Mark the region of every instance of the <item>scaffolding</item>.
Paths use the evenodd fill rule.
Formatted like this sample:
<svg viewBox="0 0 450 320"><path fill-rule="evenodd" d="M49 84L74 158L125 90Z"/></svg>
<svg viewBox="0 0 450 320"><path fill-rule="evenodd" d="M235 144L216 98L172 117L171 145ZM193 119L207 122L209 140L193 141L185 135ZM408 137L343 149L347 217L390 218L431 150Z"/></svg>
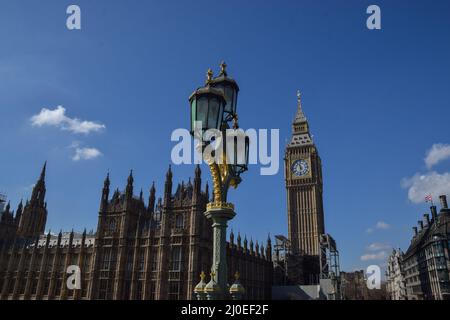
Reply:
<svg viewBox="0 0 450 320"><path fill-rule="evenodd" d="M332 236L328 234L323 234L320 238L321 259L320 260L320 279L327 279L331 280L331 283L334 288L334 299L340 299L341 293L340 265L339 256L339 252L337 249L336 243Z"/></svg>
<svg viewBox="0 0 450 320"><path fill-rule="evenodd" d="M275 262L276 266L280 268L280 269L283 273L283 285L287 285L288 279L288 263L287 259L291 252L291 246L290 242L285 236L281 235L276 235L275 238L275 243L274 247L275 255Z"/></svg>

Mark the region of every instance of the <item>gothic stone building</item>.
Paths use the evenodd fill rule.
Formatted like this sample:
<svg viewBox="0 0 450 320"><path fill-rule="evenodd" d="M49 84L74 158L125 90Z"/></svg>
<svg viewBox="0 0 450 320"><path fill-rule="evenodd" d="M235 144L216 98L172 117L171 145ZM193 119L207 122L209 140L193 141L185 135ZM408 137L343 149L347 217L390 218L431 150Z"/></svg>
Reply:
<svg viewBox="0 0 450 320"><path fill-rule="evenodd" d="M418 227L413 227L414 234L409 247L403 257L402 268L405 274L407 300L450 300L450 280L449 276L450 270L450 212L445 195L440 195L441 209L438 215L435 205L431 206L431 219L429 214L425 214L423 220L418 221Z"/></svg>
<svg viewBox="0 0 450 320"><path fill-rule="evenodd" d="M386 288L389 299L394 300L406 300L406 290L404 274L403 265L403 259L404 253L399 249L393 249L392 254L388 257L386 275Z"/></svg>
<svg viewBox="0 0 450 320"><path fill-rule="evenodd" d="M176 193L172 193L172 172L170 167L166 175L163 199L156 200L154 183L151 188L147 206L144 201L142 190L137 198L133 192L133 177L131 172L124 192L115 189L111 198L109 173L104 182L96 232L87 233L61 232L57 235L44 234L47 215L45 196L45 165L40 177L33 190L31 198L25 205L20 204L14 216L8 204L0 218L0 299L194 299L193 290L198 281L201 271L209 272L212 260L212 229L210 221L203 215L209 198L208 184L205 191L201 191L201 170L196 166L194 181L177 185ZM270 299L273 273L270 238L265 248L257 243L249 242L238 235L235 243L232 231L227 248L230 284L233 280L233 273L239 270L241 282L246 289L245 299ZM81 273L80 289L72 289L66 285L71 274L66 272L70 266L79 266Z"/></svg>

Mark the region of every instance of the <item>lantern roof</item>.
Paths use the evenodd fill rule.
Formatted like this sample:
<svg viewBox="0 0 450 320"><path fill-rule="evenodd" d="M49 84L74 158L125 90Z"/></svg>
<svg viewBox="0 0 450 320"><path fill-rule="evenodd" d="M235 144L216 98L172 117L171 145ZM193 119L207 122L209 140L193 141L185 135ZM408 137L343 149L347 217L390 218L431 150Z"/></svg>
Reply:
<svg viewBox="0 0 450 320"><path fill-rule="evenodd" d="M192 99L195 95L204 94L210 94L217 95L221 97L225 100L224 93L220 90L207 85L208 86L198 88L193 92L189 98L189 100L193 100Z"/></svg>
<svg viewBox="0 0 450 320"><path fill-rule="evenodd" d="M212 79L210 79L208 83L213 84L211 85L216 84L222 82L228 82L234 85L235 86L237 91L239 91L239 86L238 86L236 81L228 76L226 69L227 66L225 62L222 62L221 65L221 70L218 76Z"/></svg>

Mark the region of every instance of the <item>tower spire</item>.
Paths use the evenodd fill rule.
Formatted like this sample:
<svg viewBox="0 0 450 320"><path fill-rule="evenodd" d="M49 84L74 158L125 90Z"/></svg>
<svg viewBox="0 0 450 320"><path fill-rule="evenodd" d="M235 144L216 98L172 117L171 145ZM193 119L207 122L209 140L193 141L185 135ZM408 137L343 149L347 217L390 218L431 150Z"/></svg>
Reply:
<svg viewBox="0 0 450 320"><path fill-rule="evenodd" d="M46 168L47 161L45 161L42 169L41 172L39 180L42 181L44 181L45 180Z"/></svg>
<svg viewBox="0 0 450 320"><path fill-rule="evenodd" d="M287 145L291 147L295 146L312 145L314 144L309 131L309 125L306 116L305 116L302 108L301 97L302 95L298 89L297 92L297 111L294 120L292 124L292 133L291 142Z"/></svg>
<svg viewBox="0 0 450 320"><path fill-rule="evenodd" d="M133 184L134 180L133 175L133 170L130 170L130 173L127 180L126 192L126 196L127 198L131 198L133 195Z"/></svg>
<svg viewBox="0 0 450 320"><path fill-rule="evenodd" d="M45 161L43 168L42 168L40 176L38 180L33 188L31 200L34 205L37 203L42 206L44 205L44 200L46 191L45 182L46 167L47 161Z"/></svg>
<svg viewBox="0 0 450 320"><path fill-rule="evenodd" d="M300 90L297 90L297 112L294 121L294 123L302 122L306 121L306 118L303 112L301 102L301 94Z"/></svg>
<svg viewBox="0 0 450 320"><path fill-rule="evenodd" d="M149 201L148 208L150 212L154 212L155 202L155 197L156 191L155 187L155 183L154 180L150 189Z"/></svg>
<svg viewBox="0 0 450 320"><path fill-rule="evenodd" d="M166 178L164 190L164 205L167 206L169 205L172 194L172 173L171 166L170 164L168 170L166 174Z"/></svg>

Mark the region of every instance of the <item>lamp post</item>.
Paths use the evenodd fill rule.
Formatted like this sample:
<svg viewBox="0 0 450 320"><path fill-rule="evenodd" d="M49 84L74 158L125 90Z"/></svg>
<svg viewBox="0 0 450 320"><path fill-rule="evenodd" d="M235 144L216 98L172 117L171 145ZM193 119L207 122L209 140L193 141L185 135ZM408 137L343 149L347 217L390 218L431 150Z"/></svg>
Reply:
<svg viewBox="0 0 450 320"><path fill-rule="evenodd" d="M207 73L207 78L205 86L195 90L189 99L191 120L191 134L198 143L196 147L210 168L214 188L213 201L207 204L206 217L212 221L213 233L213 258L211 270L211 281L207 284L199 283L198 289L203 288L208 299L223 299L228 297L228 276L226 258L226 239L227 223L236 215L233 204L227 202L227 194L230 186L236 188L241 181L240 175L248 169L248 161L249 139L242 130L238 127L236 110L239 87L235 81L227 76L226 64L222 62L219 76L214 78L210 68ZM201 281L204 281L204 274Z"/></svg>

